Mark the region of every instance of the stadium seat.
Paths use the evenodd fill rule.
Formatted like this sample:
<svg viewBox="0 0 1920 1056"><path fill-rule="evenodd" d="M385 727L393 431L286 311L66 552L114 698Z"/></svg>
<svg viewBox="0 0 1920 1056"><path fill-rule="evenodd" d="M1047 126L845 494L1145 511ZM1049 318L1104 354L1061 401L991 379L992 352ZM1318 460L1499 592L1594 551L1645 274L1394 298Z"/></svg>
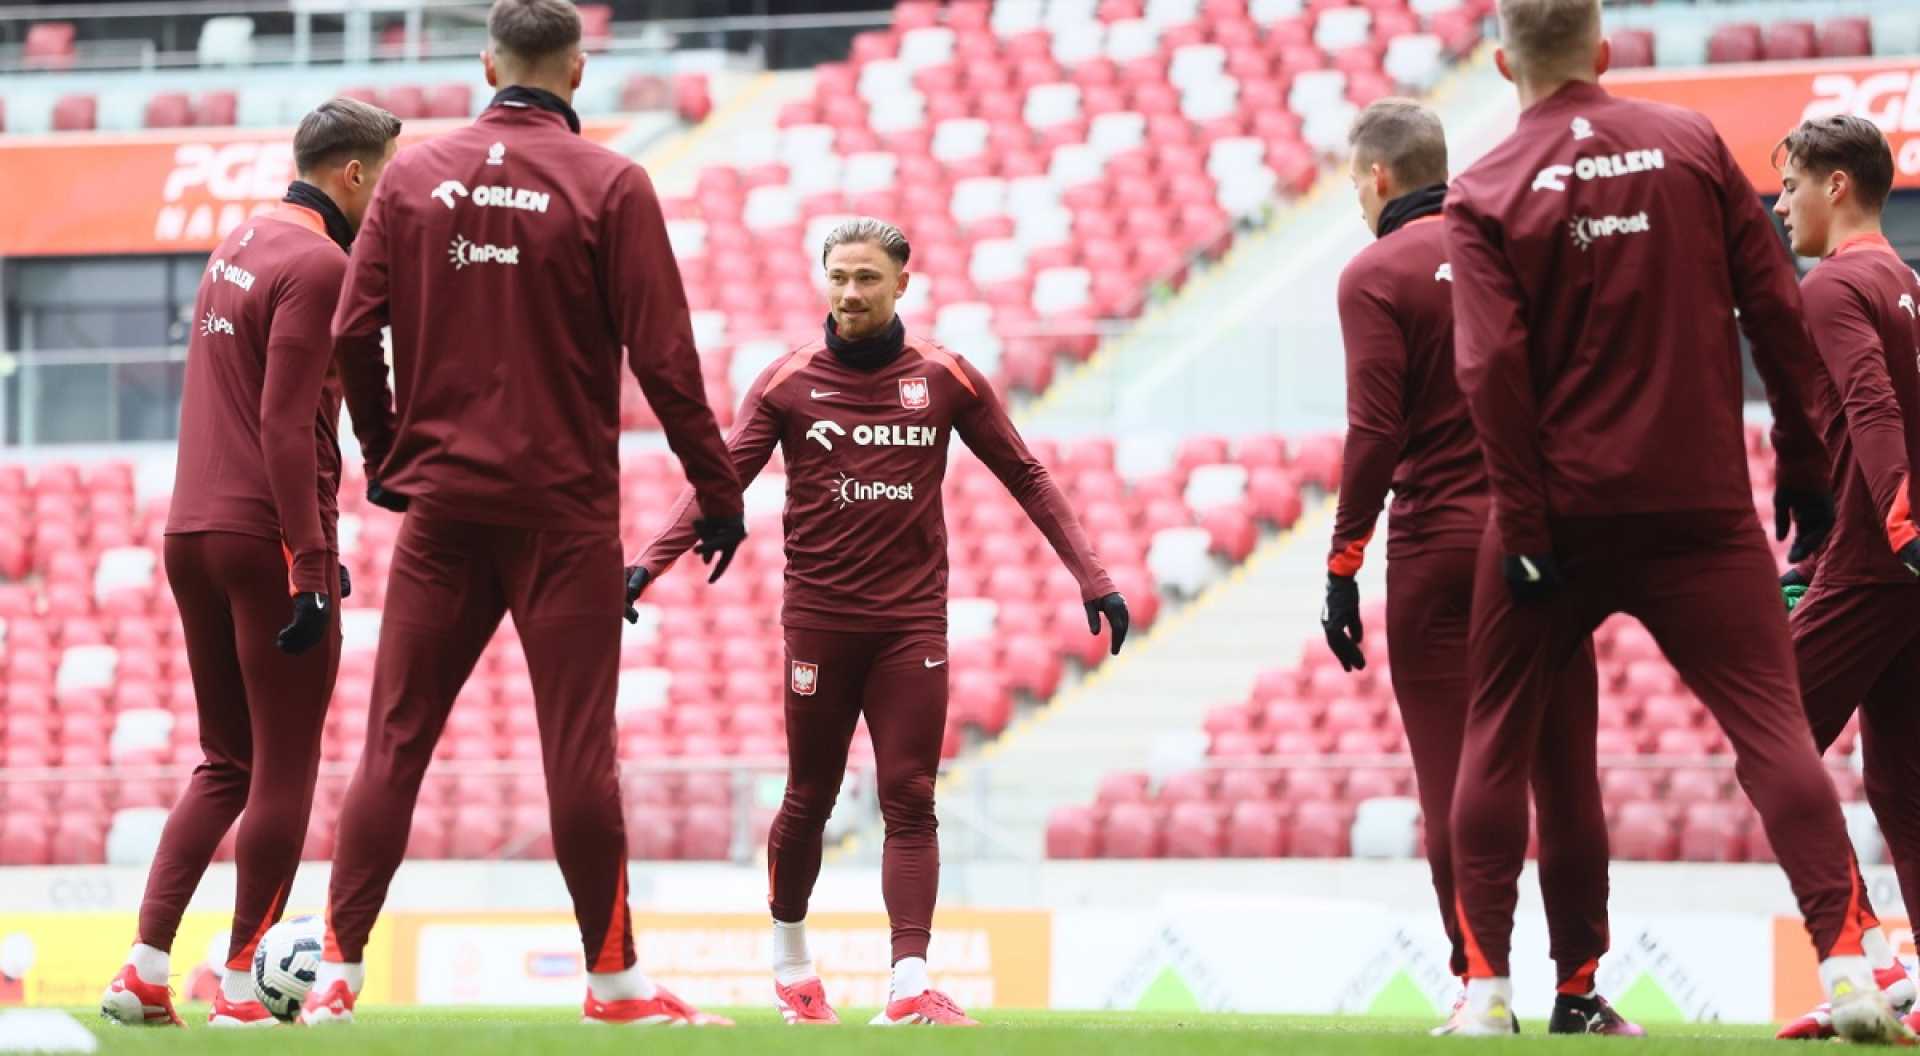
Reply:
<svg viewBox="0 0 1920 1056"><path fill-rule="evenodd" d="M1862 57L1873 54L1872 24L1867 18L1829 18L1820 27L1817 40L1818 55L1823 58Z"/></svg>
<svg viewBox="0 0 1920 1056"><path fill-rule="evenodd" d="M1614 30L1609 35L1612 51L1612 67L1622 69L1648 67L1654 65L1655 58L1653 34L1650 30L1626 27Z"/></svg>
<svg viewBox="0 0 1920 1056"><path fill-rule="evenodd" d="M52 116L52 127L54 131L93 131L96 126L98 106L96 98L91 95L74 94L61 97L54 105Z"/></svg>
<svg viewBox="0 0 1920 1056"><path fill-rule="evenodd" d="M1756 62L1763 58L1764 50L1761 29L1757 24L1743 22L1724 23L1712 31L1707 44L1707 61L1714 64L1727 63Z"/></svg>
<svg viewBox="0 0 1920 1056"><path fill-rule="evenodd" d="M69 22L35 22L27 28L21 52L22 65L32 69L51 70L65 70L73 67L75 55L75 26Z"/></svg>
<svg viewBox="0 0 1920 1056"><path fill-rule="evenodd" d="M1158 858L1164 855L1164 842L1161 816L1156 809L1144 803L1122 802L1112 806L1107 815L1100 843L1102 858Z"/></svg>
<svg viewBox="0 0 1920 1056"><path fill-rule="evenodd" d="M1050 815L1045 836L1046 857L1058 859L1082 859L1094 857L1097 850L1097 817L1091 809L1077 806L1066 806L1057 809Z"/></svg>

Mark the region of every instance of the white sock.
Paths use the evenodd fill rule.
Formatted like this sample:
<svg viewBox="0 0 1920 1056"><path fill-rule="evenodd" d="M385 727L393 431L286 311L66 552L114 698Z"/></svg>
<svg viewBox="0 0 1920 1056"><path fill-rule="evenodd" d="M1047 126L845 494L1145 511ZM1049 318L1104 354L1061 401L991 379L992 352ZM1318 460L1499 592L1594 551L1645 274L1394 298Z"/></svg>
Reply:
<svg viewBox="0 0 1920 1056"><path fill-rule="evenodd" d="M1871 968L1876 972L1884 970L1898 963L1890 945L1881 929L1877 927L1862 929L1862 946Z"/></svg>
<svg viewBox="0 0 1920 1056"><path fill-rule="evenodd" d="M788 922L774 920L772 924L773 944L773 969L776 980L780 985L791 986L817 975L808 947L804 921Z"/></svg>
<svg viewBox="0 0 1920 1056"><path fill-rule="evenodd" d="M250 972L246 970L227 968L223 973L221 984L222 993L227 1001L236 1003L256 1001Z"/></svg>
<svg viewBox="0 0 1920 1056"><path fill-rule="evenodd" d="M170 972L170 956L168 952L149 945L136 943L129 952L127 963L134 968L137 976L143 982L154 985L167 985Z"/></svg>
<svg viewBox="0 0 1920 1056"><path fill-rule="evenodd" d="M323 959L317 966L313 990L324 993L336 981L345 981L350 991L357 996L363 987L365 976L365 967L363 963L352 963L334 962Z"/></svg>
<svg viewBox="0 0 1920 1056"><path fill-rule="evenodd" d="M604 1002L623 1000L646 1000L655 997L658 992L657 987L636 965L620 972L588 974L589 990L594 999Z"/></svg>
<svg viewBox="0 0 1920 1056"><path fill-rule="evenodd" d="M1868 960L1865 956L1830 956L1819 965L1819 976L1824 989L1830 998L1834 997L1836 986L1843 982L1849 983L1852 987L1870 990L1875 989Z"/></svg>
<svg viewBox="0 0 1920 1056"><path fill-rule="evenodd" d="M1512 985L1509 978L1468 978L1466 989L1466 1011L1470 1014L1489 1014L1497 1002L1501 1008L1510 1010L1512 1005Z"/></svg>
<svg viewBox="0 0 1920 1056"><path fill-rule="evenodd" d="M895 962L892 968L890 1000L900 1000L917 996L931 988L926 959L918 957L907 957Z"/></svg>

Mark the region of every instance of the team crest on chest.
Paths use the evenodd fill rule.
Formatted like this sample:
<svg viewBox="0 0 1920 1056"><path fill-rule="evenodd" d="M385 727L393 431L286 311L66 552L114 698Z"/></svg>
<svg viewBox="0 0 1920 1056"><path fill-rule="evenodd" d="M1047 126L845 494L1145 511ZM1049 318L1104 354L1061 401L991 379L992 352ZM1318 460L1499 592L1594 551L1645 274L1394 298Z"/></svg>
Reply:
<svg viewBox="0 0 1920 1056"><path fill-rule="evenodd" d="M817 686L818 669L816 663L795 661L791 664L791 687L796 696L814 696Z"/></svg>
<svg viewBox="0 0 1920 1056"><path fill-rule="evenodd" d="M911 410L922 410L927 408L930 404L928 383L924 377L903 378L899 382L899 389L902 407Z"/></svg>

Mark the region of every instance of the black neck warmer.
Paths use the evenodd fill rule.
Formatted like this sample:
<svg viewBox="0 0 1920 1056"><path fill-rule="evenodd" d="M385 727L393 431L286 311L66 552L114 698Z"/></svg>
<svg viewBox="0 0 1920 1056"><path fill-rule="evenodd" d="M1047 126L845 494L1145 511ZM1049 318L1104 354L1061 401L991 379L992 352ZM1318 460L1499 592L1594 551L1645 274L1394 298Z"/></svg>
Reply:
<svg viewBox="0 0 1920 1056"><path fill-rule="evenodd" d="M903 353L905 337L903 324L897 313L887 326L880 331L867 337L851 340L840 338L832 315L827 316L824 327L826 345L838 361L851 368L864 371L874 371L889 365Z"/></svg>
<svg viewBox="0 0 1920 1056"><path fill-rule="evenodd" d="M342 210L326 193L310 183L297 180L290 185L282 201L313 210L321 216L327 235L343 249L349 251L354 233Z"/></svg>
<svg viewBox="0 0 1920 1056"><path fill-rule="evenodd" d="M540 109L559 114L565 119L570 129L577 134L581 132L581 122L575 110L565 101L558 96L545 90L521 85L513 85L500 90L489 103L489 107L506 104Z"/></svg>
<svg viewBox="0 0 1920 1056"><path fill-rule="evenodd" d="M1445 183L1427 186L1393 199L1385 204L1380 215L1377 237L1383 238L1411 221L1439 213L1443 207L1447 189Z"/></svg>

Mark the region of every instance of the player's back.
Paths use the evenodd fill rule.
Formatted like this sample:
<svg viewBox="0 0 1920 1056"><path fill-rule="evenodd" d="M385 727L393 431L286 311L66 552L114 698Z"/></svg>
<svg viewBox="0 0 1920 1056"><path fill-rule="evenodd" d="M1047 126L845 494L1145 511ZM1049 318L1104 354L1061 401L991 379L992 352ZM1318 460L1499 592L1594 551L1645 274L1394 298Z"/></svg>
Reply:
<svg viewBox="0 0 1920 1056"><path fill-rule="evenodd" d="M1810 324L1828 367L1815 408L1832 461L1836 519L1832 539L1824 551L1816 579L1836 584L1878 582L1910 583L1914 580L1889 547L1887 519L1880 513L1850 426L1850 415L1874 416L1871 404L1883 376L1897 408L1904 442L1900 451L1909 467L1920 465L1920 277L1878 236L1843 245L1813 269L1803 286Z"/></svg>
<svg viewBox="0 0 1920 1056"><path fill-rule="evenodd" d="M1453 347L1452 271L1447 259L1444 231L1438 214L1415 220L1367 246L1348 265L1342 276L1342 297L1378 298L1384 313L1396 323L1405 357L1399 392L1374 394L1374 398L1397 400L1404 417L1405 444L1391 481L1394 498L1390 512L1389 553L1438 541L1465 538L1476 541L1484 529L1488 503L1487 477L1468 409L1456 380Z"/></svg>
<svg viewBox="0 0 1920 1056"><path fill-rule="evenodd" d="M174 488L165 530L170 534L222 531L280 539L278 514L260 441L262 396L266 386L268 342L277 308L303 283L330 305L339 289L346 265L346 253L328 237L319 217L302 207L283 205L236 228L216 249L200 279L187 355ZM321 523L330 546L334 540L336 497L341 461L336 435L341 394L330 374L314 417ZM327 345L324 322L314 338L323 350Z"/></svg>
<svg viewBox="0 0 1920 1056"><path fill-rule="evenodd" d="M380 239L388 269L388 305L394 357L396 437L382 472L382 485L441 515L490 523L572 528L617 526L620 348L602 266L615 233L605 221L611 205L645 178L631 161L578 136L559 112L496 102L473 125L403 151L388 167L362 237Z"/></svg>
<svg viewBox="0 0 1920 1056"><path fill-rule="evenodd" d="M1478 312L1473 330L1483 335L1523 332L1537 414L1547 511L1558 516L1751 508L1742 419L1742 368L1735 312L1736 285L1753 262L1730 262L1730 214L1737 223L1760 206L1732 199L1753 194L1705 117L1679 108L1613 97L1596 85L1575 82L1526 110L1512 136L1458 178L1449 197L1449 223L1470 223L1504 258L1504 273L1517 288L1486 298L1486 291L1456 287L1456 309ZM1479 350L1461 349L1463 377L1484 367Z"/></svg>

